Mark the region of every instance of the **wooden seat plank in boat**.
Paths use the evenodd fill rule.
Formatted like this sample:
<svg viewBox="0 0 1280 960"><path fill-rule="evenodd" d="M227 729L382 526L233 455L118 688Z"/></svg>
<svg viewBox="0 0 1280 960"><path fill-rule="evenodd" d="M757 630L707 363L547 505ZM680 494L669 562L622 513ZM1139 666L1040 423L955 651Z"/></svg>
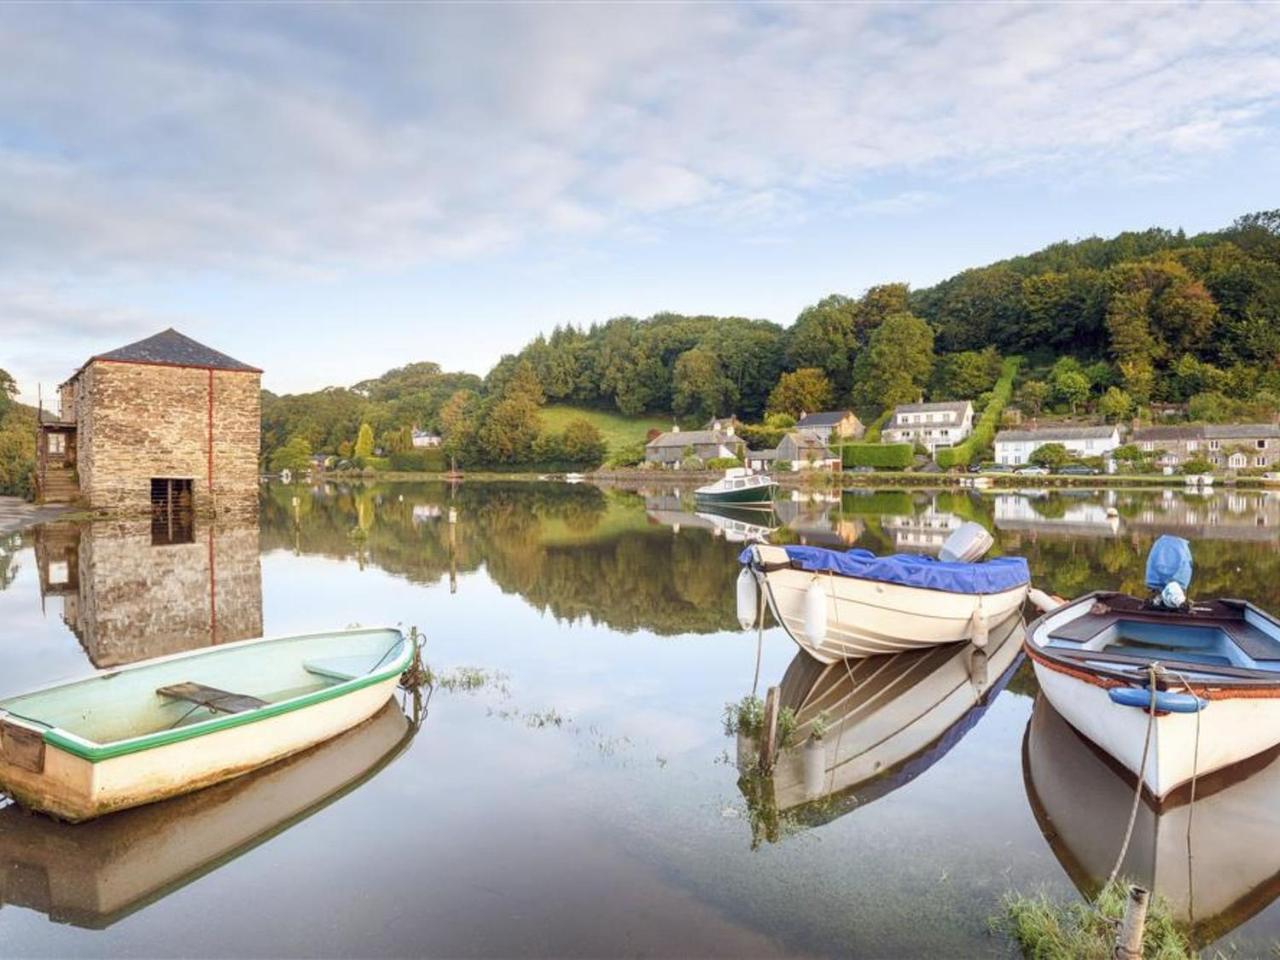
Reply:
<svg viewBox="0 0 1280 960"><path fill-rule="evenodd" d="M155 691L159 695L196 704L217 712L232 714L261 708L267 705L267 701L249 695L230 692L189 681L159 688Z"/></svg>
<svg viewBox="0 0 1280 960"><path fill-rule="evenodd" d="M373 660L367 655L357 655L310 659L304 662L303 667L307 672L330 679L344 682L369 673L374 664Z"/></svg>

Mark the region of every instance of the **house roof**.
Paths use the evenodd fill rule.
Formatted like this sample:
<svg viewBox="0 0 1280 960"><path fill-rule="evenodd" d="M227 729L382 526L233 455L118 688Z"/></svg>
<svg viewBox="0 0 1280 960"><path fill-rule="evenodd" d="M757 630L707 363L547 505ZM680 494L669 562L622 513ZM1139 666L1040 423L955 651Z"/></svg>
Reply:
<svg viewBox="0 0 1280 960"><path fill-rule="evenodd" d="M797 423L797 427L828 426L834 426L840 424L844 419L853 415L851 411L842 410L840 411L825 411L806 414Z"/></svg>
<svg viewBox="0 0 1280 960"><path fill-rule="evenodd" d="M674 431L661 434L646 444L646 448L662 448L735 443L736 438L722 431L707 430L697 431Z"/></svg>
<svg viewBox="0 0 1280 960"><path fill-rule="evenodd" d="M789 443L798 452L815 451L823 458L833 458L834 456L823 439L819 435L808 430L799 430L786 434L779 444L777 452L780 456L784 445Z"/></svg>
<svg viewBox="0 0 1280 960"><path fill-rule="evenodd" d="M1048 428L1032 430L1008 430L997 433L995 443L1035 441L1050 442L1069 440L1096 439L1110 438L1120 429L1114 425Z"/></svg>
<svg viewBox="0 0 1280 960"><path fill-rule="evenodd" d="M1140 428L1134 431L1133 440L1138 442L1211 439L1220 440L1239 440L1280 438L1280 426L1273 423L1257 423L1255 424L1192 424L1184 425Z"/></svg>
<svg viewBox="0 0 1280 960"><path fill-rule="evenodd" d="M715 429L715 424L726 424L737 425L742 422L736 416L732 414L724 417L714 417L707 421L702 430L709 431Z"/></svg>
<svg viewBox="0 0 1280 960"><path fill-rule="evenodd" d="M893 421L898 421L905 414L940 412L952 412L961 418L972 405L970 401L951 401L947 402L902 404L895 407Z"/></svg>
<svg viewBox="0 0 1280 960"><path fill-rule="evenodd" d="M210 348L170 328L154 335L111 351L93 356L88 363L99 360L240 371L262 373L260 369L249 365Z"/></svg>

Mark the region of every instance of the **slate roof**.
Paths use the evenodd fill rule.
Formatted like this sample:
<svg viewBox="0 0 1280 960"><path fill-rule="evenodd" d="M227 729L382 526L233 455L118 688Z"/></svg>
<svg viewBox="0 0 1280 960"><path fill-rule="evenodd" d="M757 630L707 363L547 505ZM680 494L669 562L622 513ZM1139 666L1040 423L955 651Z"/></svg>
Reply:
<svg viewBox="0 0 1280 960"><path fill-rule="evenodd" d="M798 430L793 432L786 434L776 450L776 455L780 457L787 457L786 449L802 456L809 452L814 452L819 459L834 459L834 454L820 436L808 430Z"/></svg>
<svg viewBox="0 0 1280 960"><path fill-rule="evenodd" d="M1050 442L1070 440L1095 439L1103 439L1111 437L1119 428L1114 425L1047 428L1032 430L1008 430L997 433L995 443L1037 441Z"/></svg>
<svg viewBox="0 0 1280 960"><path fill-rule="evenodd" d="M824 411L808 414L797 421L797 426L802 428L816 426L837 426L847 417L852 416L851 411Z"/></svg>
<svg viewBox="0 0 1280 960"><path fill-rule="evenodd" d="M1253 424L1196 424L1140 428L1134 431L1133 438L1134 442L1150 442L1211 439L1220 440L1273 439L1280 438L1280 425L1265 423Z"/></svg>
<svg viewBox="0 0 1280 960"><path fill-rule="evenodd" d="M668 432L662 434L646 444L647 448L679 447L718 444L730 445L739 441L737 438L722 431L706 430L692 431Z"/></svg>
<svg viewBox="0 0 1280 960"><path fill-rule="evenodd" d="M93 356L90 361L99 360L142 363L201 368L253 372L263 372L258 368L251 366L206 346L170 328L152 336L108 352Z"/></svg>
<svg viewBox="0 0 1280 960"><path fill-rule="evenodd" d="M966 411L972 404L968 401L953 401L947 402L902 404L896 407L889 426L900 426L902 415L907 414L945 412L953 412L958 420L962 420ZM925 424L902 424L910 427L925 426Z"/></svg>

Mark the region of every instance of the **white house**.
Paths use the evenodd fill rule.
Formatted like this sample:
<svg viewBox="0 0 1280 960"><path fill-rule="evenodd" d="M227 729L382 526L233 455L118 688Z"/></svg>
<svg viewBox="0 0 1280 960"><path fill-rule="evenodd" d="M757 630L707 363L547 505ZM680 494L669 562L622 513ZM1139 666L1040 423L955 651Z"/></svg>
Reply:
<svg viewBox="0 0 1280 960"><path fill-rule="evenodd" d="M414 429L412 432L412 444L414 448L432 448L439 447L442 442L442 438L438 435L425 431Z"/></svg>
<svg viewBox="0 0 1280 960"><path fill-rule="evenodd" d="M972 433L974 413L972 404L968 401L904 404L896 407L893 415L882 431L882 440L889 443L909 443L922 445L932 454L937 448L951 446L961 442Z"/></svg>
<svg viewBox="0 0 1280 960"><path fill-rule="evenodd" d="M1107 456L1121 444L1120 427L1113 425L1048 428L1032 430L1008 430L997 433L994 443L996 462L1006 466L1017 466L1029 463L1032 453L1041 446L1050 443L1058 443L1065 447L1069 453L1081 458L1088 457Z"/></svg>

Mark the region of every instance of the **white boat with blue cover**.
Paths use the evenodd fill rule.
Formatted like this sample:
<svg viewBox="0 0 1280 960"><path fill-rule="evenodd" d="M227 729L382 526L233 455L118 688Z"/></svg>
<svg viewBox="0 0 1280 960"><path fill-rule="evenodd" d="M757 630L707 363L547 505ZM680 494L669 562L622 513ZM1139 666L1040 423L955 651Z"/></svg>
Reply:
<svg viewBox="0 0 1280 960"><path fill-rule="evenodd" d="M1003 621L1021 608L1029 587L1029 571L1025 559L1008 557L976 562L903 554L879 557L866 550L839 551L809 546L774 546L761 544L748 547L739 558L744 567L738 586L738 615L744 626L757 622L757 587L777 620L800 647L824 663L967 641L984 646L991 625ZM978 543L980 552L990 543L990 536L976 524L966 524L950 537L942 556L956 556L954 547Z"/></svg>
<svg viewBox="0 0 1280 960"><path fill-rule="evenodd" d="M1043 615L1029 627L1026 647L1045 697L1069 723L1143 781L1152 798L1160 802L1193 779L1253 757L1280 742L1280 621L1244 600L1221 599L1169 605L1183 596L1191 580L1191 553L1185 540L1165 535L1153 546L1147 569L1147 585L1159 595L1150 601L1118 593L1093 592Z"/></svg>
<svg viewBox="0 0 1280 960"><path fill-rule="evenodd" d="M146 661L0 701L0 789L23 805L65 820L78 821L188 792L238 776L329 739L373 716L391 698L401 675L413 662L415 643L395 629L357 629L330 633L244 641Z"/></svg>

